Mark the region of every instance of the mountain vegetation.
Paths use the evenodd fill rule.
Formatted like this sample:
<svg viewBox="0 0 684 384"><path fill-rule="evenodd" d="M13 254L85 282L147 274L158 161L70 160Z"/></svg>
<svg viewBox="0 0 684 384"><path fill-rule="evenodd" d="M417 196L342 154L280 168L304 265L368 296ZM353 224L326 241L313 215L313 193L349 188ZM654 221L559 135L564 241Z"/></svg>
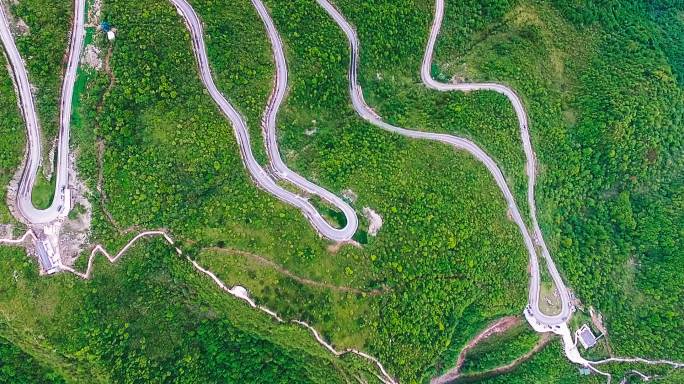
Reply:
<svg viewBox="0 0 684 384"><path fill-rule="evenodd" d="M684 359L682 298L684 294L681 243L682 237L684 177L684 92L680 51L682 3L664 1L648 2L613 2L610 6L589 2L472 2L448 5L444 31L437 48L437 64L449 74L481 80L496 80L511 84L525 100L529 110L533 139L540 162L539 207L543 230L548 235L554 256L569 285L586 305L592 305L604 314L614 354Z"/></svg>
<svg viewBox="0 0 684 384"><path fill-rule="evenodd" d="M285 162L296 172L338 194L349 188L357 198L351 203L358 212L369 206L384 219L377 237L368 235L365 218L356 237L361 246L335 246L319 237L300 212L256 188L243 166L230 122L221 114L200 83L188 33L171 3L110 0L103 2L102 17L118 29L114 43L97 34L94 40L109 56L110 73L90 71L84 76L75 110L73 146L94 207L91 240L116 250L130 238L127 228L165 228L178 240L180 248L227 282L247 287L257 302L274 309L286 319L306 319L339 349L355 347L376 356L401 382L422 382L453 364L463 345L496 317L520 313L528 297L527 255L498 188L484 167L468 155L440 144L415 141L384 132L360 119L350 105L347 78L349 50L345 36L314 0L265 0L286 47L291 82L278 121L278 137ZM562 275L585 305L603 312L614 354L684 359L682 261L684 78L682 5L674 1L597 3L588 1L468 0L447 3L444 25L437 46L432 73L439 79L506 82L521 95L530 115L530 130L538 159L538 209L542 228ZM315 383L375 381L374 367L356 358L334 358L300 327L278 323L228 296L157 239L138 244L115 266L98 259L94 279L84 282L71 275L38 277L36 262L18 249L0 249L0 382L306 382ZM428 90L420 83L419 70L435 4L427 0L339 0L335 3L355 27L361 41L360 80L368 103L389 122L414 129L453 133L473 139L499 162L522 210L526 214L524 159L514 112L505 97L491 92L441 93ZM210 62L219 88L246 118L258 161L267 164L259 121L273 84L273 61L263 26L249 1L190 0L204 22ZM48 138L56 132L61 69L71 14L69 3L23 0L11 10L28 23L30 33L16 38L36 89L40 116ZM604 378L580 376L555 342L509 374L482 380L487 383L602 383ZM6 186L19 164L25 139L10 76L0 72L0 180ZM523 332L507 342L509 348L473 350L465 369L480 372L524 353L537 338ZM0 207L1 224L10 221L9 211ZM102 192L95 186L102 172ZM76 264L85 267L84 254Z"/></svg>

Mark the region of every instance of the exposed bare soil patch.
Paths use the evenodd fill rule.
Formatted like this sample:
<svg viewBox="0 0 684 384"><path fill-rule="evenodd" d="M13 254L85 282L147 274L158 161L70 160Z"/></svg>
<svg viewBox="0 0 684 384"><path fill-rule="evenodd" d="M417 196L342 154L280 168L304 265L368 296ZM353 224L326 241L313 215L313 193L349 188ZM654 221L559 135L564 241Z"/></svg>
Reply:
<svg viewBox="0 0 684 384"><path fill-rule="evenodd" d="M362 212L366 218L369 222L368 233L371 236L376 236L381 227L382 227L383 223L382 217L372 209L369 207L364 207Z"/></svg>

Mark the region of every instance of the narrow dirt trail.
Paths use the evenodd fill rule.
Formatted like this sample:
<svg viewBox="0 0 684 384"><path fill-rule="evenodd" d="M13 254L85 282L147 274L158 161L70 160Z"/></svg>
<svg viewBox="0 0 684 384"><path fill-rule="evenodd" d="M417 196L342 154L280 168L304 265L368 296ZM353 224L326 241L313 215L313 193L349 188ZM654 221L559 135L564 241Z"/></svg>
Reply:
<svg viewBox="0 0 684 384"><path fill-rule="evenodd" d="M545 333L532 349L509 363L484 372L466 375L457 375L449 380L441 383L457 382L460 383L474 383L479 382L484 379L501 375L512 372L521 364L530 359L552 341L554 337L553 334Z"/></svg>
<svg viewBox="0 0 684 384"><path fill-rule="evenodd" d="M66 270L83 279L91 279L93 274L95 257L101 253L110 263L115 263L130 250L133 245L141 239L161 236L175 251L179 256L183 257L184 255L182 251L171 237L166 230L153 230L141 232L133 238L118 252L114 255L110 254L103 246L98 245L92 250L88 259L87 267L85 271L78 271L71 267L65 267ZM294 319L289 322L303 327L308 330L319 344L332 353L335 357L340 357L347 354L354 354L363 358L370 362L377 367L382 376L377 376L384 384L396 384L397 382L392 378L378 359L362 351L352 348L346 348L342 350L337 350L321 336L319 332L309 324L303 321ZM277 313L270 309L259 305L249 296L249 292L244 288L240 286L229 287L212 272L204 268L196 261L185 255L185 259L199 272L210 277L218 287L238 299L242 300L253 308L258 309L271 317L275 320L281 323L287 323ZM28 236L28 231L24 238Z"/></svg>
<svg viewBox="0 0 684 384"><path fill-rule="evenodd" d="M430 384L443 384L453 380L460 376L460 370L465 360L467 353L476 345L485 339L497 333L502 333L521 322L521 318L514 316L508 316L498 320L478 334L465 345L459 354L455 366L441 376L431 379Z"/></svg>

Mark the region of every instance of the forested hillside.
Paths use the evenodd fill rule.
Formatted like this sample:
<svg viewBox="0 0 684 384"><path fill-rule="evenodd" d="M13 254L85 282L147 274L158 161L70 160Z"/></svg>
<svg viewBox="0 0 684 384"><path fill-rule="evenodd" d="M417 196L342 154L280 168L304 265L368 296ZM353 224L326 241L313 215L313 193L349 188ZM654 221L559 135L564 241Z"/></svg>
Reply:
<svg viewBox="0 0 684 384"><path fill-rule="evenodd" d="M181 259L159 239L136 246L121 265L113 266L103 259L96 262L96 273L92 281L82 281L70 274L47 279L38 276L36 263L27 261L22 249L0 248L2 275L11 277L0 281L0 332L15 341L44 366L57 373L47 377L63 376L67 382L88 383L179 382L236 382L313 383L350 382L352 374L375 380L367 367L355 359L336 359L315 343L308 332L299 327L274 323L270 318L233 299L215 287L207 277L198 274L185 260ZM28 373L19 368L26 356L16 351L0 357L0 380ZM16 350L8 345L8 351Z"/></svg>
<svg viewBox="0 0 684 384"><path fill-rule="evenodd" d="M191 256L208 246L233 247L261 254L306 277L367 290L387 287L385 295L371 300L361 295L351 299L370 316L356 318L346 309L332 304L316 306L322 299L314 294L308 302L302 302L296 289L287 296L259 295L256 300L283 309L283 315L310 320L339 347L356 347L375 354L400 377L417 377L441 349L456 348L493 317L518 312L525 300L525 255L513 224L506 219L505 205L482 167L467 157L442 147L411 142L381 133L358 120L348 105L346 89L346 44L322 10L304 2L279 7L277 23L285 24L288 10L314 15L326 34L292 46L302 58L292 68L298 85L292 98L315 108L310 110L286 106L292 122L283 124L282 131L302 134L302 123L321 122L314 145L296 149L304 143L292 143L287 153L311 153L295 164L304 174L338 192L348 186L358 195L357 209L369 204L382 215L385 223L379 238L370 238L363 250L347 246L333 254L300 214L253 187L243 168L230 126L202 90L185 28L171 5L163 3L152 5L126 1L106 1L103 16L119 29L110 62L116 85L107 91L105 74L97 75L85 89L82 106L103 107L100 113L79 109L81 124L75 128L76 144L88 153L100 138L104 147L104 190L108 195L105 206L118 224L110 223L99 208L104 196L96 192L97 164L89 159L82 175L91 187L95 207L93 241L103 241L113 250L126 240L117 229L167 227ZM193 3L208 24L210 52L224 51L225 57L212 62L220 84L231 79L257 85L270 82L271 65L258 62L258 53L243 57L250 65L235 66L230 54L248 54L233 42L257 34L247 29L235 29L237 39L211 39L222 30L211 26L218 21L227 26L239 21L262 34L263 28L248 0L235 5L234 13L211 13L211 3ZM146 354L129 352L131 345L122 344L120 361L106 359L101 365L120 379L143 374L158 378L170 369L164 354L150 362L136 361ZM311 58L324 59L332 48L338 58L330 67L331 75L322 87L331 99L310 97L309 79L320 75L304 64ZM259 102L233 95L228 87L226 92L241 110L256 117L267 96L255 94ZM125 325L126 315L115 310L122 303L112 305L106 316ZM140 282L156 272L150 265L140 265ZM157 310L139 319L143 324L154 323L148 316L161 316L169 310ZM254 46L270 55L265 35ZM149 338L150 327L139 326L136 336ZM353 323L340 327L335 320L339 316L353 319ZM101 357L99 346L81 341ZM172 284L182 284L188 277L181 273ZM484 216L492 226L475 225ZM297 26L283 27L295 37ZM434 173L432 180L421 179L420 175ZM251 288L255 282L246 280L238 282ZM487 249L485 257L477 255L476 249ZM180 324L175 316L168 321L175 327ZM219 291L207 280L205 289ZM92 320L106 327L104 317ZM333 130L338 126L344 134L338 137ZM311 119L300 120L303 113L310 113ZM134 288L121 286L122 295ZM114 271L129 263L126 257ZM364 337L355 336L361 326ZM155 300L145 295L142 302ZM98 94L105 92L102 104ZM278 285L270 292L281 292Z"/></svg>
<svg viewBox="0 0 684 384"><path fill-rule="evenodd" d="M6 187L14 175L21 161L25 137L25 129L23 125L23 120L17 106L17 101L14 91L12 79L7 71L0 71L0 136L3 138L0 141L0 183L3 187L0 194L0 223L9 223L12 219L6 203L7 199L7 191Z"/></svg>
<svg viewBox="0 0 684 384"><path fill-rule="evenodd" d="M139 229L165 228L185 252L229 283L247 287L257 302L275 310L286 319L306 319L339 349L354 347L376 356L400 382L422 382L453 365L462 345L498 317L521 313L527 300L528 262L518 230L508 216L506 204L487 170L470 156L440 144L415 141L384 132L360 119L349 104L348 86L349 47L343 33L314 0L265 0L286 48L290 83L278 121L278 136L284 160L294 171L337 194L349 189L362 224L355 238L361 244L336 246L320 238L300 212L256 188L244 168L231 125L202 88L187 29L170 2L104 0L102 18L118 29L114 43L95 35L112 73L88 71L76 102L72 147L78 154L79 175L92 191L93 225L90 240L118 250ZM522 97L530 115L530 130L538 159L538 211L543 230L559 269L578 298L603 313L613 353L684 360L684 282L683 275L684 169L684 6L675 1L598 3L588 1L468 0L447 2L444 26L437 44L433 73L440 80L492 80L510 85ZM300 327L279 324L224 293L159 240L143 241L114 266L98 259L91 282L68 275L38 277L36 262L19 249L0 249L0 381L109 382L357 382L356 376L374 382L373 367L357 358L335 358ZM506 98L493 92L435 93L420 83L419 69L434 11L432 0L339 0L334 2L358 31L361 45L360 79L368 104L388 121L412 129L454 133L477 141L500 165L526 216L524 159L514 112ZM249 0L189 0L203 21L211 66L219 88L247 120L257 160L266 165L260 121L272 85L274 68L265 29ZM68 2L58 6L46 0L23 0L12 9L28 23L31 33L17 39L38 92L41 117L55 133L62 60L71 17ZM555 341L512 373L483 381L494 383L595 383L604 378L580 377ZM5 186L19 163L25 135L9 77L0 72L0 180ZM525 333L498 356L484 346L466 369L489 369L528 349L537 339ZM367 233L369 223L361 214L363 207L370 207L384 219L377 238ZM10 220L7 210L0 207L0 225ZM102 193L97 188L98 173L102 173ZM76 263L85 267L86 253Z"/></svg>
<svg viewBox="0 0 684 384"><path fill-rule="evenodd" d="M550 238L557 263L580 299L604 313L614 353L658 357L684 358L682 297L684 293L682 250L684 143L684 88L681 81L682 61L681 48L682 4L664 1L646 3L625 1L603 6L594 3L494 2L462 2L448 7L443 36L439 41L437 62L451 74L482 80L495 80L510 83L523 97L530 109L531 130L540 160L539 207L543 228Z"/></svg>
<svg viewBox="0 0 684 384"><path fill-rule="evenodd" d="M15 345L4 339L0 339L0 383L7 384L31 384L35 383L56 384L66 383L60 375L48 368L44 367L40 361L27 354Z"/></svg>
<svg viewBox="0 0 684 384"><path fill-rule="evenodd" d="M279 128L287 160L305 175L338 193L349 187L359 196L355 207L371 206L382 215L385 222L378 238L369 240L362 250L347 246L331 254L298 212L275 201L252 186L243 169L229 124L219 115L210 99L202 94L202 83L186 74L195 72L195 62L183 27L173 10L160 3L151 14L137 11L142 5L111 1L108 16L120 29L111 62L117 81L98 120L106 148L104 162L105 187L110 199L109 209L124 227L135 224L145 227L165 226L188 243L190 253L209 246L238 248L269 258L302 276L370 290L384 285L391 289L378 300L361 297L352 300L368 314L340 327L334 319L354 317L333 304L312 305L326 300L302 301L297 290L285 297L278 286L256 298L275 307L291 306L285 313L310 320L339 347L357 347L378 356L398 377L417 378L440 351L463 343L478 327L497 316L519 312L526 296L525 255L514 226L506 217L505 204L482 166L466 156L437 145L410 142L379 131L361 122L349 107L346 80L347 63L346 43L323 11L310 2L269 3L289 50L292 86ZM232 25L233 18L262 32L263 27L247 1L234 6L245 11L232 14L210 11L213 3L192 2L207 24L209 52L223 52L212 63L221 84L232 78L262 84L259 53L239 60L253 60L254 72L245 64L235 67L231 56L245 54L234 41L253 41L253 32L235 29L236 39L219 39L216 25ZM238 108L250 113L250 102L229 91L225 92ZM149 33L160 20L166 21L164 33ZM254 50L269 49L264 35ZM202 259L218 271L219 266L207 255ZM315 126L318 131L308 139L304 131ZM258 283L243 279L240 283L252 289ZM165 50L152 56L150 48L163 46ZM296 14L308 19L309 23L296 23ZM476 225L484 217L488 226ZM364 337L356 336L357 329L362 328ZM430 180L419 176L430 173Z"/></svg>

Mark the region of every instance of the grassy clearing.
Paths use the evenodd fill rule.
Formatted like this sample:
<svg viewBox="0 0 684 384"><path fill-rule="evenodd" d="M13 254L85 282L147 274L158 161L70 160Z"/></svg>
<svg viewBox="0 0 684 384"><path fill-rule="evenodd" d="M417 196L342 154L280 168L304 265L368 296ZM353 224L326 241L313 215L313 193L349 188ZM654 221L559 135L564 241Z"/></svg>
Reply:
<svg viewBox="0 0 684 384"><path fill-rule="evenodd" d="M551 282L547 282L545 281L541 283L540 292L540 296L539 300L540 304L540 309L544 314L549 315L556 315L560 313L561 309L561 305L560 298L558 294L555 285Z"/></svg>
<svg viewBox="0 0 684 384"><path fill-rule="evenodd" d="M560 313L561 309L561 301L560 296L557 291L557 288L548 270L546 261L540 255L539 259L540 279L539 303L541 312L548 315L556 315Z"/></svg>
<svg viewBox="0 0 684 384"><path fill-rule="evenodd" d="M51 177L49 181L44 177L42 172L39 170L36 176L34 187L31 196L32 202L34 206L38 209L44 209L49 207L53 200L55 191L56 183L56 177Z"/></svg>
<svg viewBox="0 0 684 384"><path fill-rule="evenodd" d="M380 298L362 293L349 292L335 288L336 284L318 280L312 281L322 284L330 284L331 288L308 283L303 283L279 271L272 265L268 265L243 254L226 250L219 251L205 251L199 254L198 262L212 270L229 285L244 285L258 302L274 310L287 319L302 319L315 322L324 335L330 338L335 345L351 346L365 350L372 329L369 323L378 318L377 307ZM297 298L291 302L282 300L283 296Z"/></svg>
<svg viewBox="0 0 684 384"><path fill-rule="evenodd" d="M81 214L85 213L85 208L84 206L80 204L76 204L69 213L67 217L71 220L74 220L80 216Z"/></svg>
<svg viewBox="0 0 684 384"><path fill-rule="evenodd" d="M84 64L80 64L77 70L77 74L73 92L71 124L74 130L78 130L83 129L82 115L79 112L81 108L81 100L87 85L91 79L89 78L94 75L93 70L89 68L86 68ZM91 27L87 27L84 39L84 47L87 46L93 42L95 32L95 28Z"/></svg>
<svg viewBox="0 0 684 384"><path fill-rule="evenodd" d="M337 208L330 204L326 201L317 196L312 196L308 199L312 204L320 213L326 221L336 228L343 228L347 223L346 217L343 212L338 210Z"/></svg>

